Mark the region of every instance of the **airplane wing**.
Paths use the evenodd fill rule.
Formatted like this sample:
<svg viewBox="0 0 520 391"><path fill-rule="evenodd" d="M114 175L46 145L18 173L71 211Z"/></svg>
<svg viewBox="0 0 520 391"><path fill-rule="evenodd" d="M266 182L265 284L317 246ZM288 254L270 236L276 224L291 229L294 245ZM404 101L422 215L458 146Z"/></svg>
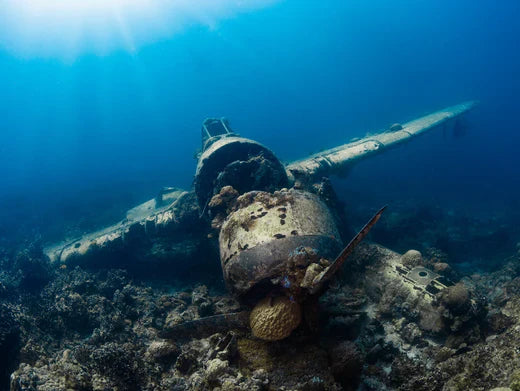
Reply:
<svg viewBox="0 0 520 391"><path fill-rule="evenodd" d="M289 164L286 168L290 177L295 180L301 179L307 181L316 179L333 174L340 174L346 171L355 163L363 159L379 153L410 140L421 134L445 125L469 111L476 106L477 101L469 101L440 110L401 125L395 124L390 129L374 135L367 136L363 138L337 147L326 150L303 159Z"/></svg>

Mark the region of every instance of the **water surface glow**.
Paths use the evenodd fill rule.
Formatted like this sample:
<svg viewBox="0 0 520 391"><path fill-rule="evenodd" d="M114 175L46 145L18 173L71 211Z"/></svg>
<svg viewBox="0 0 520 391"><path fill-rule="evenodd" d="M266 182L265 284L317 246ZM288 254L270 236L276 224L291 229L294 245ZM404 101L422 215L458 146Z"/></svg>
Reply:
<svg viewBox="0 0 520 391"><path fill-rule="evenodd" d="M84 53L92 53L98 55L105 55L115 50L124 50L133 52L145 44L168 38L191 25L202 25L213 29L220 20L275 3L278 0L95 0L3 0L0 4L0 48L8 51L20 57L54 57L73 59Z"/></svg>

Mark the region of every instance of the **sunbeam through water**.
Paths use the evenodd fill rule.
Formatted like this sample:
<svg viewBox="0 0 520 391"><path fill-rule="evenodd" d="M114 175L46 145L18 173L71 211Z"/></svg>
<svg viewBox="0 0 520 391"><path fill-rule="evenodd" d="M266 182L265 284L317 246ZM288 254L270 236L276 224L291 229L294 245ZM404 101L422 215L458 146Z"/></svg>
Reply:
<svg viewBox="0 0 520 391"><path fill-rule="evenodd" d="M183 0L20 0L5 0L0 3L0 47L23 58L40 57L56 57L71 60L84 53L92 53L98 55L105 55L115 50L124 50L133 52L143 44L170 37L189 25L198 24L212 28L222 19L244 12L263 7L276 2L276 0L201 0L197 1Z"/></svg>

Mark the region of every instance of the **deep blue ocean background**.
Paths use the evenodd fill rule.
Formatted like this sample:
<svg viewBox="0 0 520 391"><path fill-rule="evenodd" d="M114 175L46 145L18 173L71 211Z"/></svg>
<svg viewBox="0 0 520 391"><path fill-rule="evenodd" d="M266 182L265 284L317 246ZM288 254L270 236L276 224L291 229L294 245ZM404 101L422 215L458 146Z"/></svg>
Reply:
<svg viewBox="0 0 520 391"><path fill-rule="evenodd" d="M468 116L468 133L459 138L436 132L357 166L347 178L333 180L339 195L353 208L358 201L377 206L402 202L433 205L457 213L490 217L514 214L520 205L520 49L520 1L367 1L335 0L323 1L279 1L257 10L221 19L214 27L193 23L173 35L142 45L130 53L121 48L101 56L86 52L67 60L57 57L22 56L2 46L0 55L0 235L4 240L36 234L46 241L62 239L70 225L85 230L119 219L125 209L153 197L163 185L190 188L196 164L194 154L200 146L200 125L207 116L226 116L237 133L264 143L287 162L383 128L466 100L479 99L480 105Z"/></svg>

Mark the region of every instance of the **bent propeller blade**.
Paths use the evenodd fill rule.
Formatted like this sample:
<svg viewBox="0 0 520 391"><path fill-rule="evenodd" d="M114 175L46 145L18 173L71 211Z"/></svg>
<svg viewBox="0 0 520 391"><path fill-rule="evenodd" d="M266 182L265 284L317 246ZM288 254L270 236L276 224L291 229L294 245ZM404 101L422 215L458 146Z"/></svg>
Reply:
<svg viewBox="0 0 520 391"><path fill-rule="evenodd" d="M249 325L249 311L241 311L239 312L215 315L181 323L178 324L160 333L161 338L171 339L175 340L180 339L185 339L197 337L202 338L206 337L218 332L224 332L233 329L246 329Z"/></svg>
<svg viewBox="0 0 520 391"><path fill-rule="evenodd" d="M386 204L372 217L358 233L341 252L330 267L327 270L319 280L314 283L311 289L311 293L315 293L322 287L324 283L331 279L334 274L339 270L346 260L351 254L357 245L364 239L371 229L377 222L380 218L383 212L387 208Z"/></svg>

